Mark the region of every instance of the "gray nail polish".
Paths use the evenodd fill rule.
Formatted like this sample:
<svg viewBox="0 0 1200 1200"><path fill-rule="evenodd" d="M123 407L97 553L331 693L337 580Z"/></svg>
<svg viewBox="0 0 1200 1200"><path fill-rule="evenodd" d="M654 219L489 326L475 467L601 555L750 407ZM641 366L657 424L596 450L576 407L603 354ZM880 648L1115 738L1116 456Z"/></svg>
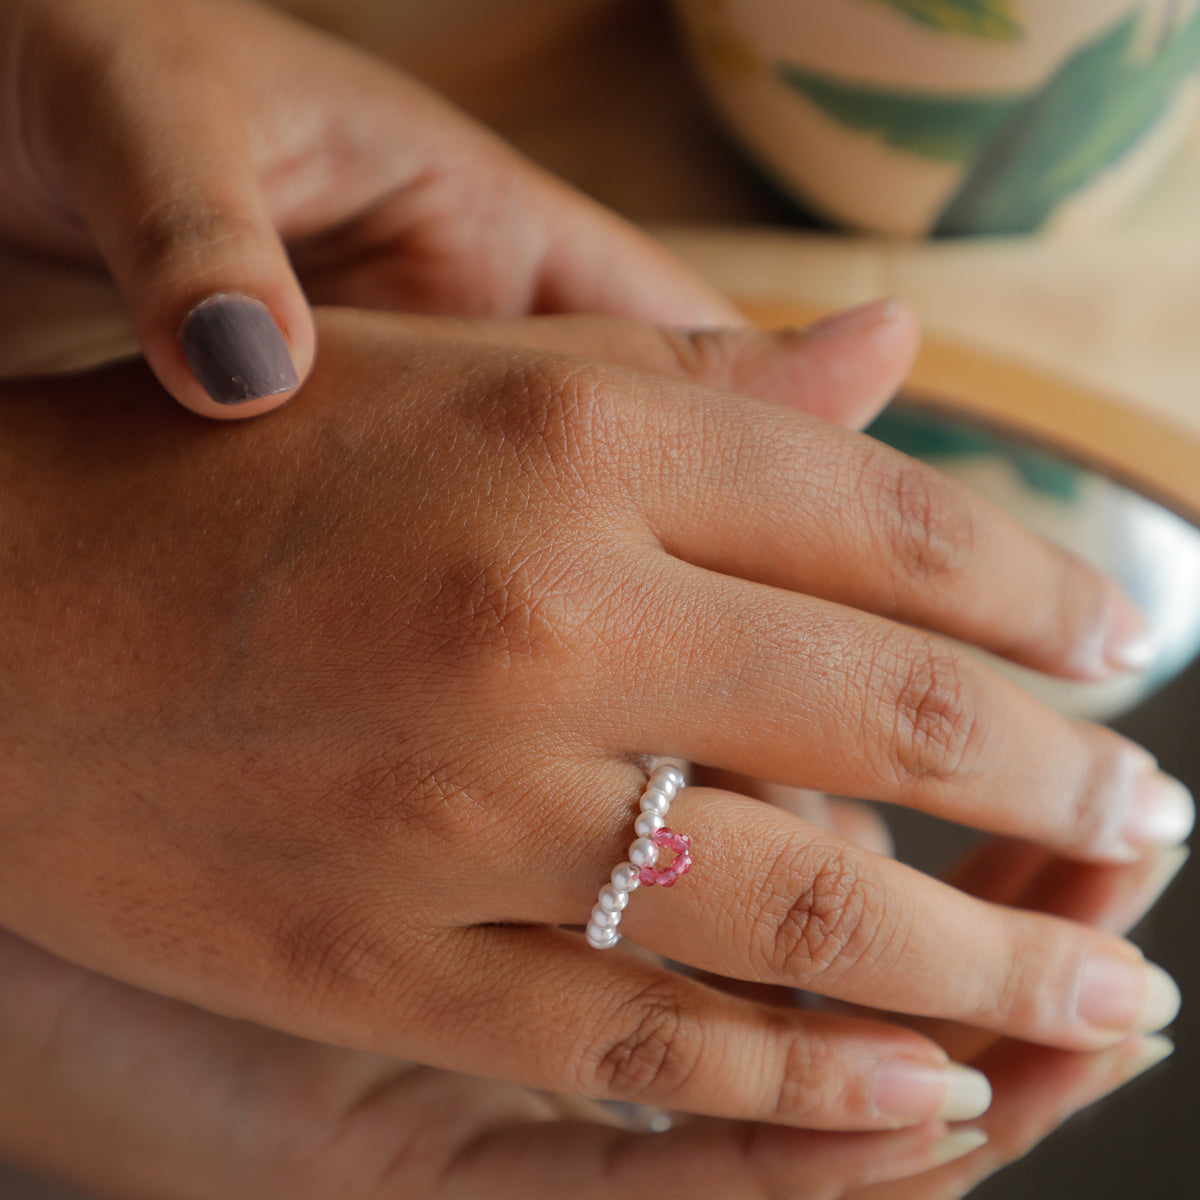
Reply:
<svg viewBox="0 0 1200 1200"><path fill-rule="evenodd" d="M299 379L283 336L265 304L247 296L221 294L204 301L187 316L180 333L180 341L190 367L209 396L220 405L233 405L291 390L298 385Z"/></svg>

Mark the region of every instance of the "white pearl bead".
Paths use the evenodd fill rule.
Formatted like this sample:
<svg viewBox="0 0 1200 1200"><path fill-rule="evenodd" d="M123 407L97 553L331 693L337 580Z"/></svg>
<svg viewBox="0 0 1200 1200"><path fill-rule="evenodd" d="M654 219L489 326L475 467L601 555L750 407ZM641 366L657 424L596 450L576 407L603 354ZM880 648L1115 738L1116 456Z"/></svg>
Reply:
<svg viewBox="0 0 1200 1200"><path fill-rule="evenodd" d="M639 869L631 863L626 862L618 865L611 874L612 886L622 893L629 893L636 889L640 886Z"/></svg>
<svg viewBox="0 0 1200 1200"><path fill-rule="evenodd" d="M668 811L670 803L670 798L665 792L656 787L652 787L645 791L639 801L639 807L642 812L653 812L665 817Z"/></svg>
<svg viewBox="0 0 1200 1200"><path fill-rule="evenodd" d="M614 947L620 940L620 935L615 929L595 930L589 926L586 935L589 945L596 949L606 949Z"/></svg>
<svg viewBox="0 0 1200 1200"><path fill-rule="evenodd" d="M598 902L600 907L609 912L620 912L626 908L629 902L628 892L620 889L610 883L602 888L599 894Z"/></svg>
<svg viewBox="0 0 1200 1200"><path fill-rule="evenodd" d="M649 838L660 829L664 827L665 823L663 816L654 811L646 811L641 813L635 822L635 831L641 838Z"/></svg>
<svg viewBox="0 0 1200 1200"><path fill-rule="evenodd" d="M597 903L591 911L589 925L598 928L615 928L620 922L621 916L619 912L606 910Z"/></svg>
<svg viewBox="0 0 1200 1200"><path fill-rule="evenodd" d="M655 865L658 855L658 848L649 838L639 837L631 845L628 853L629 861L638 868Z"/></svg>
<svg viewBox="0 0 1200 1200"><path fill-rule="evenodd" d="M660 789L672 798L677 791L684 786L684 776L679 769L671 765L662 765L653 771L650 781L653 786Z"/></svg>

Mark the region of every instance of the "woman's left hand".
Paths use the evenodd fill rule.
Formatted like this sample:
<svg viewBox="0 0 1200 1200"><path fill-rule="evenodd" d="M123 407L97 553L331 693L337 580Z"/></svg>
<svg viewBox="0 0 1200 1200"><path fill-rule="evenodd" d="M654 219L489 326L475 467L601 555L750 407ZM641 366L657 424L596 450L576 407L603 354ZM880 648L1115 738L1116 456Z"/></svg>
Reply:
<svg viewBox="0 0 1200 1200"><path fill-rule="evenodd" d="M1068 1117L1161 1059L1165 1039L1134 1037L1112 1049L1085 1055L1001 1040L974 1059L992 1080L996 1100L981 1122L990 1144L936 1121L892 1132L829 1133L723 1120L691 1120L659 1135L629 1131L603 1107L304 1041L157 997L65 963L6 933L0 938L0 1156L116 1196L176 1200L253 1196L257 1200L555 1200L566 1193L580 1200L651 1200L665 1194L736 1200L786 1195L802 1200L949 1200L1029 1150ZM1056 901L1064 915L1087 913L1109 927L1130 922L1152 903L1181 852L1171 851L1128 867L1105 867L1042 859L1024 890ZM992 843L989 886L1006 890L1029 866L1028 855Z"/></svg>

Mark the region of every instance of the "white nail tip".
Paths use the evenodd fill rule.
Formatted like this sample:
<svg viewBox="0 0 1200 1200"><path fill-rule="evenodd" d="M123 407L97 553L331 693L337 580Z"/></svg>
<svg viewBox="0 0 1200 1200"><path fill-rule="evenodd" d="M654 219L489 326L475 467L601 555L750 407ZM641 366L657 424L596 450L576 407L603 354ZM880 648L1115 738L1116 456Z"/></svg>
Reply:
<svg viewBox="0 0 1200 1200"><path fill-rule="evenodd" d="M939 1166L962 1158L987 1143L988 1135L982 1130L975 1128L964 1128L952 1132L932 1143L929 1148L929 1161L932 1166Z"/></svg>
<svg viewBox="0 0 1200 1200"><path fill-rule="evenodd" d="M971 1068L951 1062L944 1067L946 1083L946 1093L941 1107L935 1116L950 1121L970 1120L981 1116L990 1106L992 1099L991 1085L984 1074Z"/></svg>
<svg viewBox="0 0 1200 1200"><path fill-rule="evenodd" d="M1142 1005L1136 1025L1137 1029L1149 1032L1155 1032L1170 1024L1178 1014L1181 1004L1181 992L1169 974L1156 965L1147 963L1144 968L1145 974L1145 991Z"/></svg>
<svg viewBox="0 0 1200 1200"><path fill-rule="evenodd" d="M1190 792L1181 782L1161 772L1153 772L1139 781L1125 831L1125 841L1138 848L1175 846L1186 840L1195 823L1195 805Z"/></svg>
<svg viewBox="0 0 1200 1200"><path fill-rule="evenodd" d="M1110 643L1106 646L1106 658L1113 667L1127 671L1138 672L1148 669L1158 657L1158 638L1147 629L1133 637Z"/></svg>
<svg viewBox="0 0 1200 1200"><path fill-rule="evenodd" d="M1162 1035L1152 1034L1143 1037L1141 1050L1127 1059L1123 1065L1124 1072L1130 1080L1162 1062L1174 1053L1175 1046L1171 1039Z"/></svg>

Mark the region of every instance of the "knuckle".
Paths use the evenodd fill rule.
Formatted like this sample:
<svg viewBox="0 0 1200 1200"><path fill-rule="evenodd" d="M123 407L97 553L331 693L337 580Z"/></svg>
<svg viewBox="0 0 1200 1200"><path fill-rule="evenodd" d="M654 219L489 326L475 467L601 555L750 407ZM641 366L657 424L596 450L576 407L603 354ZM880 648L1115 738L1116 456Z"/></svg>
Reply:
<svg viewBox="0 0 1200 1200"><path fill-rule="evenodd" d="M692 1012L678 990L656 983L620 1005L607 1025L602 1038L587 1056L580 1075L583 1094L626 1100L642 1098L667 1099L677 1092L694 1072L702 1050L702 1032L698 1016Z"/></svg>
<svg viewBox="0 0 1200 1200"><path fill-rule="evenodd" d="M969 496L959 485L920 461L893 453L876 455L868 469L879 473L877 486L884 522L898 569L913 583L921 587L938 582L964 567L970 558L976 541L975 523Z"/></svg>
<svg viewBox="0 0 1200 1200"><path fill-rule="evenodd" d="M877 885L866 878L858 868L855 855L846 845L831 840L815 839L799 854L790 849L782 853L768 876L768 902L761 907L763 938L769 969L788 981L811 981L865 966L878 953L886 908L877 894Z"/></svg>
<svg viewBox="0 0 1200 1200"><path fill-rule="evenodd" d="M605 484L615 481L609 461L620 453L621 431L625 414L612 368L550 355L523 356L508 367L482 397L480 419L522 470L529 471L575 503L591 509L606 492Z"/></svg>
<svg viewBox="0 0 1200 1200"><path fill-rule="evenodd" d="M411 619L428 668L437 668L440 678L470 681L481 699L494 687L510 700L521 679L535 683L546 701L557 697L583 663L605 652L598 642L617 619L609 613L615 602L612 597L629 591L626 582L612 579L613 564L588 541L581 547L543 546L533 555L508 556L504 551L465 554L431 580ZM566 698L578 697L578 684Z"/></svg>
<svg viewBox="0 0 1200 1200"><path fill-rule="evenodd" d="M963 656L955 648L931 638L917 644L908 656L887 648L878 656L884 662L879 674L882 708L889 710L892 733L889 746L890 768L897 780L945 781L962 774L973 755L980 734L976 699ZM885 713L883 725L888 727L889 719Z"/></svg>
<svg viewBox="0 0 1200 1200"><path fill-rule="evenodd" d="M235 247L251 244L259 240L261 231L257 223L249 216L189 197L161 203L152 207L133 224L126 237L125 252L133 276L139 280L154 280L168 264L179 263L194 267L217 254L229 257Z"/></svg>
<svg viewBox="0 0 1200 1200"><path fill-rule="evenodd" d="M458 661L494 662L506 669L519 659L541 658L562 644L553 612L556 598L569 594L568 589L555 589L547 577L553 571L550 564L540 567L528 561L504 561L494 558L463 562L449 571L442 581L448 648Z"/></svg>
<svg viewBox="0 0 1200 1200"><path fill-rule="evenodd" d="M686 377L707 383L718 385L727 381L732 363L732 349L728 332L718 329L692 329L668 327L658 331L674 366Z"/></svg>
<svg viewBox="0 0 1200 1200"><path fill-rule="evenodd" d="M814 1026L805 1029L788 1033L779 1087L771 1119L803 1126L815 1115L825 1112L840 1089L838 1085L844 1073L840 1055Z"/></svg>

